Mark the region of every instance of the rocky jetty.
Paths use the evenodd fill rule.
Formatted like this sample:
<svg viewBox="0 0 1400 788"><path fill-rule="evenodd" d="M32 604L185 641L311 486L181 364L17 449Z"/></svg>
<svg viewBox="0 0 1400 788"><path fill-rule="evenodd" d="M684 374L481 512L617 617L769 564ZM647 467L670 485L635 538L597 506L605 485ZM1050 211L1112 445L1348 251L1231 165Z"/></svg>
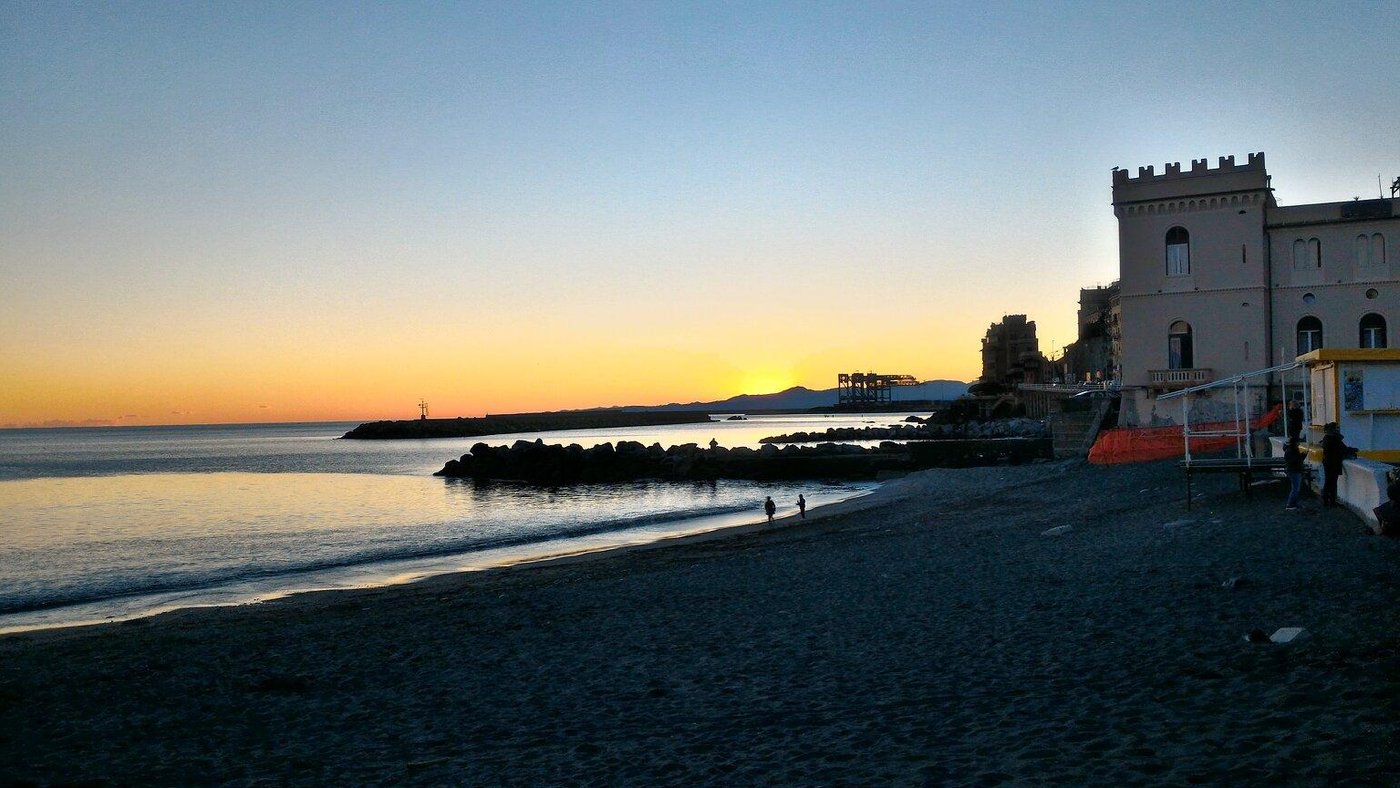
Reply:
<svg viewBox="0 0 1400 788"><path fill-rule="evenodd" d="M831 428L821 432L799 432L763 438L760 442L767 444L815 443L832 441L883 440L897 441L1008 438L1035 439L1050 437L1050 432L1046 423L1035 419L1021 418L1000 419L979 423L974 422L958 425L934 423L910 416L905 423L882 427L853 427Z"/></svg>
<svg viewBox="0 0 1400 788"><path fill-rule="evenodd" d="M693 443L663 449L658 443L647 446L637 442L606 443L586 449L576 443L568 446L521 440L509 447L493 447L480 442L458 460L449 460L437 476L491 480L509 480L548 485L587 482L614 482L641 479L680 480L742 479L761 480L798 479L872 479L929 467L963 467L973 465L1018 464L1052 456L1049 439L1007 439L999 440L928 441L906 444L886 442L873 449L827 442L814 446L788 446L764 445L761 449L713 447L704 449Z"/></svg>
<svg viewBox="0 0 1400 788"><path fill-rule="evenodd" d="M711 418L705 412L664 411L626 412L608 410L604 411L578 411L493 415L478 418L426 419L370 422L360 425L343 435L347 439L405 439L470 437L530 432L648 426L710 422Z"/></svg>

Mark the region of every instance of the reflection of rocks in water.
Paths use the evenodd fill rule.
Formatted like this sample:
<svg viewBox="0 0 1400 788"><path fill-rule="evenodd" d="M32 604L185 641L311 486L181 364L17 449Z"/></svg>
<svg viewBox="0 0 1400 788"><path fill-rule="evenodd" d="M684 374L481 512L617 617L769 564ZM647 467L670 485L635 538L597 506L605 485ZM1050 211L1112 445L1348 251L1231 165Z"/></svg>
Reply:
<svg viewBox="0 0 1400 788"><path fill-rule="evenodd" d="M833 443L805 446L765 444L761 449L713 447L704 450L692 443L664 449L658 444L647 446L637 442L605 443L586 449L576 443L567 446L520 440L509 447L493 447L480 442L458 460L449 460L437 476L523 481L541 484L623 481L648 478L667 480L732 479L774 480L781 479L871 479L923 468L1022 463L1051 456L1049 439L923 441L907 444L884 442L875 448Z"/></svg>

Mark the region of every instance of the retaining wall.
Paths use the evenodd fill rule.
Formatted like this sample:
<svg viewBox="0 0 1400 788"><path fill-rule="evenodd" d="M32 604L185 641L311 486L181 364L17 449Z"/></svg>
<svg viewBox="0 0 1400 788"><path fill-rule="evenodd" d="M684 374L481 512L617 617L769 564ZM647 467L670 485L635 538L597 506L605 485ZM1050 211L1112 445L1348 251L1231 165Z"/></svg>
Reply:
<svg viewBox="0 0 1400 788"><path fill-rule="evenodd" d="M1344 473L1338 480L1338 500L1361 519L1375 532L1379 534L1379 525L1373 510L1386 500L1387 475L1396 466L1369 459L1357 458L1344 461ZM1320 460L1320 449L1312 447L1306 462L1312 470L1311 486L1315 494L1319 494L1323 483L1323 472ZM1283 456L1284 439L1280 437L1270 437L1273 456Z"/></svg>

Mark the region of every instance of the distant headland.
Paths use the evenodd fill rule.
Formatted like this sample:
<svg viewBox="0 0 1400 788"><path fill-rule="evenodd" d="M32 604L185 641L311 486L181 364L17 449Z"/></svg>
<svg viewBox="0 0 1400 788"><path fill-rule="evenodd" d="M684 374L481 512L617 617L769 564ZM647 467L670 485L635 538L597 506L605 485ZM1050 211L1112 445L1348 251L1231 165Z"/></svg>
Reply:
<svg viewBox="0 0 1400 788"><path fill-rule="evenodd" d="M346 433L342 438L375 440L434 438L454 438L529 432L649 426L709 422L708 413L695 411L641 411L591 410L495 415L474 418L426 419L379 421L362 424Z"/></svg>
<svg viewBox="0 0 1400 788"><path fill-rule="evenodd" d="M348 439L388 439L453 438L527 432L702 423L710 420L710 414L792 413L829 413L837 411L838 389L814 390L799 386L770 394L741 395L718 401L679 403L656 406L620 406L573 411L493 415L476 418L394 420L362 424L343 435ZM928 411L966 394L969 384L938 379L904 389L902 399L861 408L863 412L888 411Z"/></svg>

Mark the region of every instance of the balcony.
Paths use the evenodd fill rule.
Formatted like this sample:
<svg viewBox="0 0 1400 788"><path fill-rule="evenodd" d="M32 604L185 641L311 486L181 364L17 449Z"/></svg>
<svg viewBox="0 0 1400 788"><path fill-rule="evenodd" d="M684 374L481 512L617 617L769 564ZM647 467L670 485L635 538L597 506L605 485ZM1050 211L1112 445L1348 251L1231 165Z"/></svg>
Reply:
<svg viewBox="0 0 1400 788"><path fill-rule="evenodd" d="M1151 386L1172 390L1186 388L1211 382L1213 379L1212 370L1207 368L1183 368L1183 369L1149 370Z"/></svg>

